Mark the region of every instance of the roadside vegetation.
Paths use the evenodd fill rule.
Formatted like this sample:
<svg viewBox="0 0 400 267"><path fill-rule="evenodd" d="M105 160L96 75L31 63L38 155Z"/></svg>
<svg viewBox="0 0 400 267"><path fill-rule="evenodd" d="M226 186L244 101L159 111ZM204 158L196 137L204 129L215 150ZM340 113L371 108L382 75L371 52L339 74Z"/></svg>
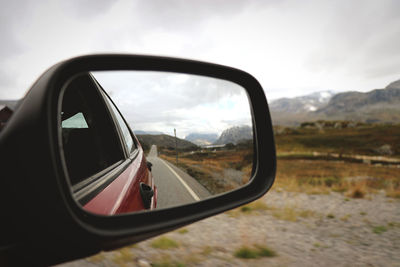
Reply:
<svg viewBox="0 0 400 267"><path fill-rule="evenodd" d="M215 194L226 192L237 188L242 185L246 184L249 180L251 176L253 157L252 142L246 142L237 145L229 144L222 148L215 149L201 149L194 151L179 152L178 157L178 163L176 163L176 154L175 150L161 147L159 156L163 159L168 161L177 166L194 178L207 189L210 193Z"/></svg>
<svg viewBox="0 0 400 267"><path fill-rule="evenodd" d="M400 125L386 125L372 124L343 122L328 122L320 121L316 122L303 123L300 127L293 128L277 127L275 137L278 157L277 164L277 175L274 187L277 190L300 192L305 192L309 194L328 194L333 191L345 194L348 198L363 198L370 193L375 193L383 190L388 197L400 198Z"/></svg>
<svg viewBox="0 0 400 267"><path fill-rule="evenodd" d="M358 123L347 121L318 121L314 122L307 122L303 123L298 127L289 127L275 126L275 139L278 155L284 157L287 152L303 155L312 155L314 151L321 152L355 155L378 156L384 156L400 158L400 124L390 125L392 124L374 124Z"/></svg>
<svg viewBox="0 0 400 267"><path fill-rule="evenodd" d="M305 192L309 194L328 194L332 192L338 192L343 194L348 198L365 198L369 194L383 191L388 197L400 198L400 124L373 124L345 121L317 121L315 122L306 122L297 127L274 126L277 152L277 174L274 189L280 191ZM237 145L229 144L220 149L201 149L191 150L187 148L179 150L178 164L176 164L176 151L170 147L159 147L160 157L176 165L194 178L213 194L230 191L248 182L251 175L253 155L251 142L247 141Z"/></svg>
<svg viewBox="0 0 400 267"><path fill-rule="evenodd" d="M388 197L400 198L400 168L392 166L379 166L366 164L318 160L297 160L279 159L277 163L277 175L274 186L274 190L282 190L294 192L305 192L309 194L328 194L331 192L337 192L342 193L351 198L363 198L368 193L376 193L383 189Z"/></svg>

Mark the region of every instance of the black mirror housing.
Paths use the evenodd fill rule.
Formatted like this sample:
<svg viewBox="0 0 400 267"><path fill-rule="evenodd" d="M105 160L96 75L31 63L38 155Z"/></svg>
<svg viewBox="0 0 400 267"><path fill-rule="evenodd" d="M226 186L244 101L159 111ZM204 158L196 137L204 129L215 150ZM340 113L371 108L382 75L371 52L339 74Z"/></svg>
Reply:
<svg viewBox="0 0 400 267"><path fill-rule="evenodd" d="M250 74L234 68L203 62L165 57L130 55L90 55L70 59L55 65L46 71L34 84L0 134L0 161L3 166L1 184L1 203L6 225L0 234L5 237L0 245L0 255L18 255L22 248L27 256L27 262L36 262L43 265L54 264L91 255L102 250L109 250L146 239L250 202L264 195L275 181L276 159L272 125L266 97L260 84ZM84 72L103 70L138 70L172 72L200 75L227 80L238 84L245 89L249 97L253 121L254 143L254 160L253 175L250 183L236 190L198 202L176 207L132 214L123 214L109 217L88 213L79 206L72 196L60 151L61 147L58 138L58 121L60 94L64 85L72 78Z"/></svg>

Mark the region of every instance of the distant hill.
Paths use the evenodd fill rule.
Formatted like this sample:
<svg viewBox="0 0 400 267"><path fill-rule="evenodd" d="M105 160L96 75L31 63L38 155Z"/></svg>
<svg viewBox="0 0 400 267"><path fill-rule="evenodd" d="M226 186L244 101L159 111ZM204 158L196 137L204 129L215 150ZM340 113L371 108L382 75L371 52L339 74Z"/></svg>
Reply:
<svg viewBox="0 0 400 267"><path fill-rule="evenodd" d="M249 126L243 125L245 126L235 126L230 128L223 131L221 135L218 139L214 144L218 145L231 143L236 144L246 140L251 140L253 137L252 128Z"/></svg>
<svg viewBox="0 0 400 267"><path fill-rule="evenodd" d="M202 146L206 145L210 145L214 143L218 138L218 134L214 133L191 133L185 137L185 140L189 141L195 144Z"/></svg>
<svg viewBox="0 0 400 267"><path fill-rule="evenodd" d="M134 131L135 135L161 135L165 133L158 131L149 131L138 130Z"/></svg>
<svg viewBox="0 0 400 267"><path fill-rule="evenodd" d="M156 147L161 147L175 149L175 137L168 135L164 134L160 135L151 135L148 134L144 135L136 135L140 142L144 148L150 148L152 144L158 146ZM177 141L178 149L183 150L194 150L198 148L198 146L186 140L181 139L177 137L178 143Z"/></svg>
<svg viewBox="0 0 400 267"><path fill-rule="evenodd" d="M276 125L299 125L303 122L307 121L324 120L348 120L366 122L373 122L380 123L384 122L395 123L400 122L400 80L391 83L383 89L377 89L366 93L358 92L345 92L329 96L326 94L327 97L318 101L318 94L328 92L323 92L290 99L287 98L275 100L269 105L273 122Z"/></svg>
<svg viewBox="0 0 400 267"><path fill-rule="evenodd" d="M300 121L310 120L310 114L322 107L326 106L331 98L335 94L331 91L322 91L307 95L293 98L283 98L272 101L269 105L271 113L272 118L275 123L289 125L296 124Z"/></svg>
<svg viewBox="0 0 400 267"><path fill-rule="evenodd" d="M0 100L0 106L6 106L10 108L12 110L14 110L16 107L19 101L20 100Z"/></svg>
<svg viewBox="0 0 400 267"><path fill-rule="evenodd" d="M314 111L326 105L334 94L332 91L322 91L299 97L291 98L283 98L270 102L270 108L275 112L283 112L298 113Z"/></svg>
<svg viewBox="0 0 400 267"><path fill-rule="evenodd" d="M324 107L316 111L316 114L325 116L326 118L333 119L355 120L369 122L400 122L400 80L388 85L386 88L373 90L365 93L357 92L350 92L340 93L332 97L328 104Z"/></svg>

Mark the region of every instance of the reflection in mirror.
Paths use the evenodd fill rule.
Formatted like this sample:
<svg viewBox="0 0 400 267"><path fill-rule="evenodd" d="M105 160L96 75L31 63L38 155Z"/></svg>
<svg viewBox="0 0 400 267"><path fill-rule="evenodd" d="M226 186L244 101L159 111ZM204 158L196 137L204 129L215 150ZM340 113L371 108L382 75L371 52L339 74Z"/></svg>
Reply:
<svg viewBox="0 0 400 267"><path fill-rule="evenodd" d="M252 120L247 94L241 86L228 81L202 76L174 73L142 71L105 71L83 74L73 79L66 85L63 92L60 121L60 139L63 149L63 155L71 189L76 200L86 210L97 214L108 215L172 207L198 201L239 188L250 181L253 164L253 143Z"/></svg>

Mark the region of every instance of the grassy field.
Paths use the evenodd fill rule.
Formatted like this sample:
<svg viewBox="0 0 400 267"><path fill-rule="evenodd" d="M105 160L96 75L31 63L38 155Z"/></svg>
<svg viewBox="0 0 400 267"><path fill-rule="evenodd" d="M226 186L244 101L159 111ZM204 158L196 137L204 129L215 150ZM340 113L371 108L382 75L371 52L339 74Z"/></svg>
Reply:
<svg viewBox="0 0 400 267"><path fill-rule="evenodd" d="M387 196L391 197L400 198L400 169L392 166L379 166L367 164L319 160L293 160L279 159L277 162L277 174L274 186L274 190L280 190L300 192L305 192L311 194L328 194L333 191L345 194L349 197L358 198L363 198L369 193L375 193L381 190L385 191Z"/></svg>
<svg viewBox="0 0 400 267"><path fill-rule="evenodd" d="M325 127L315 127L311 123L295 128L281 128L275 132L275 138L278 156L276 180L273 189L278 190L304 192L311 194L328 194L332 192L339 192L350 198L363 198L372 193L383 192L389 197L400 198L400 125L386 125L360 124L355 127L347 127L335 128L333 122L325 122ZM225 192L236 188L243 184L247 183L251 175L252 161L252 151L250 147L234 147L228 150L214 151L197 151L180 153L178 166L195 178L213 194ZM354 155L372 157L383 157L383 162L379 164L368 164L368 161L354 158ZM175 164L175 152L167 149L162 149L161 157ZM394 159L394 163L386 163L384 160ZM326 156L322 153L333 153Z"/></svg>
<svg viewBox="0 0 400 267"><path fill-rule="evenodd" d="M345 154L370 155L376 156L379 155L400 158L400 125L385 125L363 124L356 127L346 128L324 127L313 127L303 123L303 127L289 128L276 127L275 136L275 140L278 153L291 152L306 153L310 153L314 151L323 152Z"/></svg>
<svg viewBox="0 0 400 267"><path fill-rule="evenodd" d="M365 156L369 157L373 156L382 157L387 160L393 159L395 161L400 158L400 125L385 125L363 124L350 128L346 127L338 128L332 127L334 123L328 124L323 127L315 127L315 123L304 123L302 127L292 128L282 128L276 129L275 138L278 156L277 167L277 175L274 189L303 192L314 194L328 193L332 191L341 192L350 197L361 198L367 194L385 190L386 196L400 198L400 164L396 162L386 166L387 162L383 160L381 164L366 164L364 160L352 158L351 155ZM338 157L328 156L321 156L321 153L335 153Z"/></svg>

